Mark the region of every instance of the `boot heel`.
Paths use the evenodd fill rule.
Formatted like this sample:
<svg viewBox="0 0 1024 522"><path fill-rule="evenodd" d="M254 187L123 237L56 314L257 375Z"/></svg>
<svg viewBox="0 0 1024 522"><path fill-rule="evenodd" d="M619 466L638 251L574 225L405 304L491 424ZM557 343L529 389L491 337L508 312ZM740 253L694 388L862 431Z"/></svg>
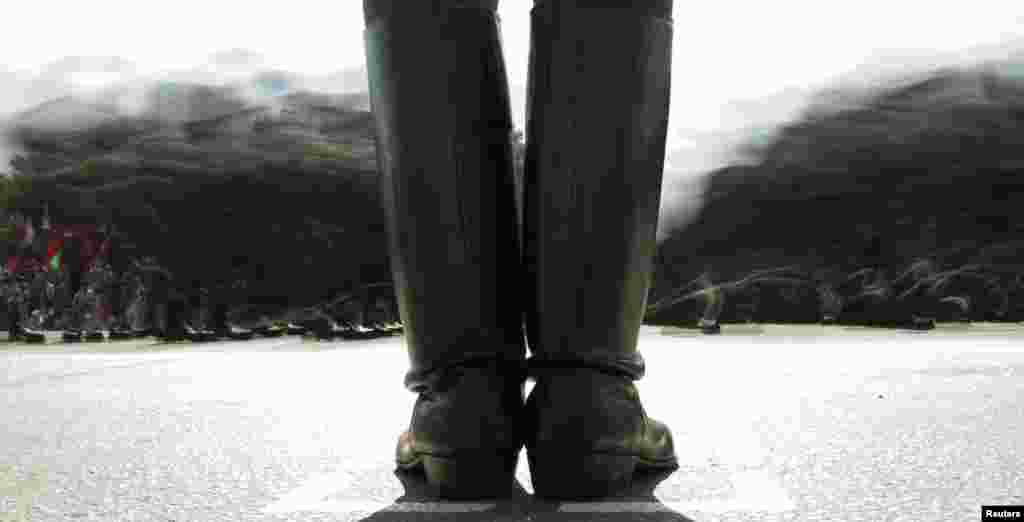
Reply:
<svg viewBox="0 0 1024 522"><path fill-rule="evenodd" d="M562 499L575 499L604 497L629 488L632 484L632 479L637 463L636 457L617 455L597 454L568 456L555 453L537 455L527 454L535 494L539 497Z"/></svg>
<svg viewBox="0 0 1024 522"><path fill-rule="evenodd" d="M507 456L501 455L475 455L452 458L423 455L423 465L427 481L431 487L436 489L443 498L479 498L500 496L514 489L514 476L516 455Z"/></svg>

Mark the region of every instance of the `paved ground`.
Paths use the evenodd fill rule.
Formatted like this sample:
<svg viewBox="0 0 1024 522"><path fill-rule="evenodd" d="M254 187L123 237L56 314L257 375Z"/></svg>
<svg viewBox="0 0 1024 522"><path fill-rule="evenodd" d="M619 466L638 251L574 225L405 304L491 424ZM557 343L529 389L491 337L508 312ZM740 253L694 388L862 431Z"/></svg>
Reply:
<svg viewBox="0 0 1024 522"><path fill-rule="evenodd" d="M977 521L981 504L1024 504L1024 326L977 325L969 329L946 327L927 333L883 332L835 327L728 327L720 337L645 327L640 343L650 369L638 386L647 411L673 429L683 468L652 486L655 500L621 499L605 503L539 503L525 495L497 503L431 503L416 500L417 483L402 484L391 463L396 435L405 427L415 397L400 386L407 361L401 338L323 343L292 338L199 345L128 341L92 345L0 346L0 519L148 521L325 520L724 520ZM518 473L525 492L531 489L524 461Z"/></svg>

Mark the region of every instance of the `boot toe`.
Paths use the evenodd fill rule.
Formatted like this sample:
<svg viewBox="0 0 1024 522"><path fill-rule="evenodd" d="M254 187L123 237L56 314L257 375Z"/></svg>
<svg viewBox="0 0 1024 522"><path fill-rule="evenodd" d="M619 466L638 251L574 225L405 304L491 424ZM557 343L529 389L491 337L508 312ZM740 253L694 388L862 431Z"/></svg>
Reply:
<svg viewBox="0 0 1024 522"><path fill-rule="evenodd" d="M504 497L516 491L516 482L514 476L517 458L516 453L484 450L468 452L458 452L445 456L434 455L423 449L422 444L418 444L413 432L407 430L399 436L396 451L396 459L397 471L406 474L421 475L420 479L428 487L430 496L443 499L463 500Z"/></svg>
<svg viewBox="0 0 1024 522"><path fill-rule="evenodd" d="M518 423L522 406L522 379L517 373L496 369L452 367L438 374L422 392L414 407L410 427L398 437L395 456L398 471L420 473L434 496L451 499L488 498L503 497L515 489L514 473L523 438Z"/></svg>
<svg viewBox="0 0 1024 522"><path fill-rule="evenodd" d="M396 454L395 458L397 466L401 469L407 469L412 468L421 463L422 460L419 453L416 451L412 431L406 430L399 436L396 447Z"/></svg>
<svg viewBox="0 0 1024 522"><path fill-rule="evenodd" d="M647 428L644 439L644 443L638 455L638 467L643 467L657 469L671 469L678 468L673 439L670 429L663 422L647 417Z"/></svg>

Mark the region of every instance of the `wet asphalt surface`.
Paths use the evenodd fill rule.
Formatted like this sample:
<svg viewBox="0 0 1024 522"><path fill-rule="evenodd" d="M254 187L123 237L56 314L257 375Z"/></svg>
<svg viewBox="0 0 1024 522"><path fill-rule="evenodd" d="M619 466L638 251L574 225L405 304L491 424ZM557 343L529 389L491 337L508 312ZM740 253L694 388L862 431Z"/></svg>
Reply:
<svg viewBox="0 0 1024 522"><path fill-rule="evenodd" d="M424 497L417 477L395 475L393 461L395 437L407 426L415 396L400 385L408 363L401 336L371 341L317 342L296 337L198 344L161 344L151 340L64 345L53 338L46 346L0 344L0 520L223 521L328 520L695 520L977 521L981 504L1024 504L1024 325L978 324L968 328L943 325L927 333L812 326L725 327L722 335L708 336L690 331L644 327L640 347L648 363L648 375L637 383L646 411L672 428L682 468L667 476L646 477L629 496L604 502L552 503L534 499L524 456L517 474L523 491L498 501L436 503Z"/></svg>

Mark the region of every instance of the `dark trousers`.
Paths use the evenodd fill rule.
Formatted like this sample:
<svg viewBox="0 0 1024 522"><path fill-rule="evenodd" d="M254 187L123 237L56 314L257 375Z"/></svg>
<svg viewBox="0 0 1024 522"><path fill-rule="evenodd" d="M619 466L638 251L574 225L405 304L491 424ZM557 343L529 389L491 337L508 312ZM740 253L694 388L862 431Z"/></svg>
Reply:
<svg viewBox="0 0 1024 522"><path fill-rule="evenodd" d="M73 298L78 292L81 288L84 277L83 278L84 274L80 271L75 270L73 271L69 271L68 275L69 279L69 284L70 296Z"/></svg>
<svg viewBox="0 0 1024 522"><path fill-rule="evenodd" d="M487 358L540 371L565 367L594 367L640 379L645 363L636 348L652 267L668 117L671 41L671 0L538 0L533 7L523 194L522 224L517 217L508 88L495 10L498 0L450 0L446 1L364 0L367 60L377 139L381 194L388 221L390 260L412 366L404 382L413 391L427 385L431 371ZM452 301L465 305L457 317L449 312Z"/></svg>
<svg viewBox="0 0 1024 522"><path fill-rule="evenodd" d="M228 315L228 306L222 302L218 302L213 305L210 324L208 327L214 330L223 330L227 329Z"/></svg>
<svg viewBox="0 0 1024 522"><path fill-rule="evenodd" d="M8 300L6 303L6 311L7 315L9 336L12 338L20 332L20 312L18 304L15 300Z"/></svg>
<svg viewBox="0 0 1024 522"><path fill-rule="evenodd" d="M172 298L167 301L166 308L166 325L165 327L167 332L178 332L183 331L185 322L185 314L187 309L185 300L178 298Z"/></svg>

